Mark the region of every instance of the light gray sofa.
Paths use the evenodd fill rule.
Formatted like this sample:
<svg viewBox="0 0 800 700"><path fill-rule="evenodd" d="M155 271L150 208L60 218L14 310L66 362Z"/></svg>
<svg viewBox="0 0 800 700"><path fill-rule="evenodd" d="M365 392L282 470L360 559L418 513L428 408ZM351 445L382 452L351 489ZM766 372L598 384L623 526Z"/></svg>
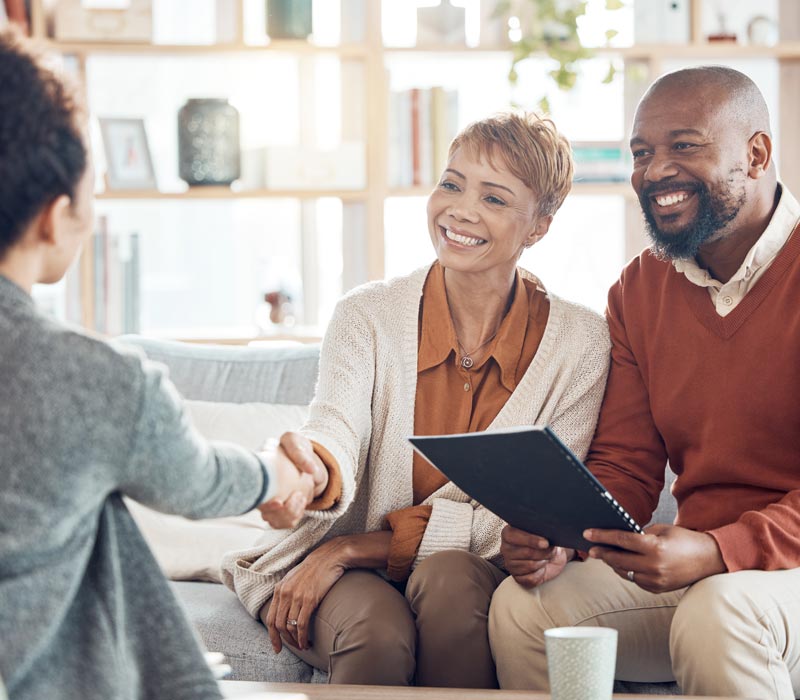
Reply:
<svg viewBox="0 0 800 700"><path fill-rule="evenodd" d="M194 400L236 403L257 402L279 404L307 405L312 397L317 375L319 346L315 345L300 345L289 347L243 347L198 345L150 339L137 336L125 336L121 341L141 347L150 358L168 365L171 379L185 398ZM271 648L266 630L261 623L251 618L232 592L221 584L193 581L173 582L174 589L208 649L224 653L233 670L231 680L287 682L326 682L327 675L310 667L285 648L276 656ZM670 695L679 692L675 683L653 684L625 683L617 682L616 691ZM666 488L653 522L672 522L675 512L674 502Z"/></svg>

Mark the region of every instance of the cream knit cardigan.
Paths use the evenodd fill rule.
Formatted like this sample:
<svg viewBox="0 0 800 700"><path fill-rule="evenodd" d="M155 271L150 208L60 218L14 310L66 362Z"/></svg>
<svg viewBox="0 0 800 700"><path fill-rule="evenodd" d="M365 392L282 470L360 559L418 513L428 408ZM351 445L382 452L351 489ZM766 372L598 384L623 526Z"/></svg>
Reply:
<svg viewBox="0 0 800 700"><path fill-rule="evenodd" d="M254 618L272 594L275 584L321 542L336 536L380 530L387 514L412 505L412 449L406 438L414 433L418 343L418 316L423 287L430 266L404 277L366 284L350 292L338 303L322 344L318 383L303 434L325 446L337 460L344 480L341 498L331 510L312 512L292 531L267 530L252 549L227 553L222 561L222 580L234 591ZM610 343L605 320L594 312L550 294L549 318L538 351L518 385L488 429L492 430L522 425L547 424L581 458L585 457L593 435L608 371ZM502 521L448 482L423 502L432 505L432 513L414 565L433 553L447 549L468 550L498 564ZM537 279L520 269L524 278Z"/></svg>

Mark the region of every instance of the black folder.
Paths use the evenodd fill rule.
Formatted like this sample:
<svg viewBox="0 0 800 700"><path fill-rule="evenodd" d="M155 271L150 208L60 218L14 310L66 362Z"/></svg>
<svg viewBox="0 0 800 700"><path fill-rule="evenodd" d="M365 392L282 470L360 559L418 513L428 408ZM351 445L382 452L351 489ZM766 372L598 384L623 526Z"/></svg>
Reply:
<svg viewBox="0 0 800 700"><path fill-rule="evenodd" d="M585 551L594 545L583 538L582 533L589 528L618 529L641 533L642 529L583 464L561 441L549 427L533 426L499 431L433 436L415 436L408 438L417 451L469 496L512 526L547 538L551 544Z"/></svg>

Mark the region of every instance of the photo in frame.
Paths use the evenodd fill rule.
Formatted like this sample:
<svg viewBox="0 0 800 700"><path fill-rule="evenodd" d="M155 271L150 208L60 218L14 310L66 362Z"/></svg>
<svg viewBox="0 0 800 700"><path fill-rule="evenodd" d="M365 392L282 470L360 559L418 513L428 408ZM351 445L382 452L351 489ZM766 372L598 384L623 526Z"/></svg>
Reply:
<svg viewBox="0 0 800 700"><path fill-rule="evenodd" d="M147 190L158 189L150 153L143 118L98 118L105 152L107 169L106 174L106 183L109 190Z"/></svg>

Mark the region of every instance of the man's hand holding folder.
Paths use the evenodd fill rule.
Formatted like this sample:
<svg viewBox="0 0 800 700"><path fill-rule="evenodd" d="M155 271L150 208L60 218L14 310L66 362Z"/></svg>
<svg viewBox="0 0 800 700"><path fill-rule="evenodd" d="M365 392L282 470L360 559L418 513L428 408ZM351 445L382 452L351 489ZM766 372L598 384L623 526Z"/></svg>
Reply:
<svg viewBox="0 0 800 700"><path fill-rule="evenodd" d="M710 535L673 525L655 524L646 529L644 534L618 530L589 529L583 533L586 539L599 545L588 550L588 557L600 559L613 568L620 577L629 579L645 590L655 593L677 590L704 578L727 570L715 541ZM551 547L545 538L506 525L502 533L501 550L506 568L516 581L525 588L533 588L557 577L575 554L575 550L559 547ZM696 562L703 562L700 568Z"/></svg>
<svg viewBox="0 0 800 700"><path fill-rule="evenodd" d="M655 524L646 529L644 535L616 530L589 529L583 534L586 539L599 545L591 548L588 553L590 557L600 559L613 568L620 576L629 578L642 588L654 593L660 593L680 589L706 577L727 571L715 539L711 535L673 525Z"/></svg>

